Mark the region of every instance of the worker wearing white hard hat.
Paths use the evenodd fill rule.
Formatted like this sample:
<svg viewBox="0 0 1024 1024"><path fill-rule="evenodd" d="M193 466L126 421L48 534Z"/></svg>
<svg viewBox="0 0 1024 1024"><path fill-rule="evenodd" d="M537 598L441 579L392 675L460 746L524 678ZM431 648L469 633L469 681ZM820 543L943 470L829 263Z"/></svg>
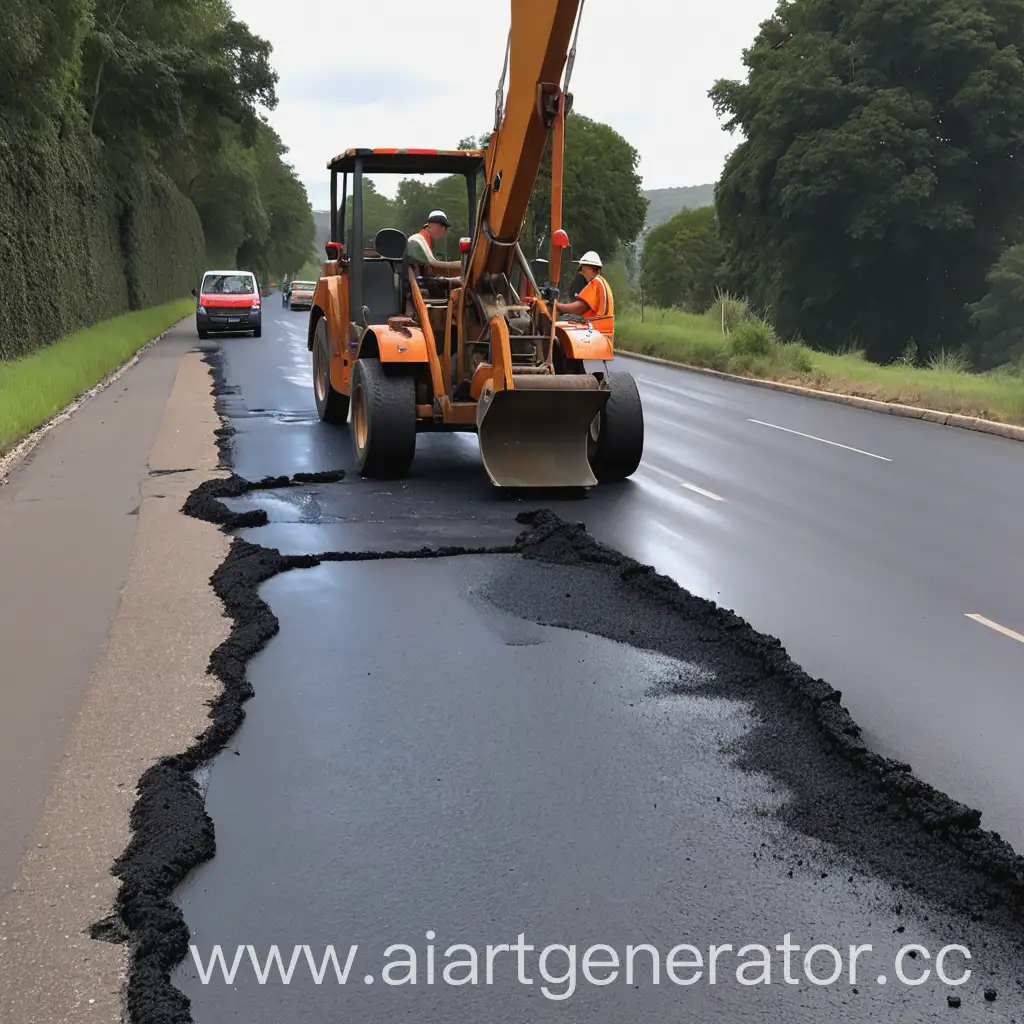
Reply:
<svg viewBox="0 0 1024 1024"><path fill-rule="evenodd" d="M428 216L421 229L409 237L409 259L412 264L424 267L427 274L433 274L441 270L441 265L434 255L434 243L442 239L450 227L450 223L445 213L440 210L433 210ZM453 269L458 269L459 264L455 263ZM444 264L446 270L452 269Z"/></svg>
<svg viewBox="0 0 1024 1024"><path fill-rule="evenodd" d="M555 303L556 312L580 316L587 323L600 332L612 337L614 329L614 302L611 287L600 272L603 266L600 256L594 251L588 251L577 263L586 284L573 301Z"/></svg>

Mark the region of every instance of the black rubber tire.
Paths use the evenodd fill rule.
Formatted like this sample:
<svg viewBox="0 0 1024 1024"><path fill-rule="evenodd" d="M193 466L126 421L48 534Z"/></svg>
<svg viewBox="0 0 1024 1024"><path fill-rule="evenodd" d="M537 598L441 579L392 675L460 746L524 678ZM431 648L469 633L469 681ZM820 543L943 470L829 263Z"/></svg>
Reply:
<svg viewBox="0 0 1024 1024"><path fill-rule="evenodd" d="M355 365L352 378L352 437L356 464L362 476L380 479L396 479L406 475L413 461L417 437L415 382L411 375L400 368L388 370L376 359L359 359Z"/></svg>
<svg viewBox="0 0 1024 1024"><path fill-rule="evenodd" d="M256 328L253 332L253 338L260 338L262 334L262 325Z"/></svg>
<svg viewBox="0 0 1024 1024"><path fill-rule="evenodd" d="M335 390L331 385L329 371L330 349L330 337L326 319L322 318L318 321L315 331L313 347L313 362L314 396L319 420L334 425L344 424L348 418L350 403L349 396ZM319 359L327 360L327 372L322 397L317 384L317 380L320 367Z"/></svg>
<svg viewBox="0 0 1024 1024"><path fill-rule="evenodd" d="M208 332L203 330L198 330L197 332L200 340L208 340Z"/></svg>
<svg viewBox="0 0 1024 1024"><path fill-rule="evenodd" d="M633 475L641 462L644 445L644 428L643 407L635 381L629 373L615 372L606 374L611 387L611 394L600 416L598 436L588 441L588 455L592 470L600 483L621 481Z"/></svg>

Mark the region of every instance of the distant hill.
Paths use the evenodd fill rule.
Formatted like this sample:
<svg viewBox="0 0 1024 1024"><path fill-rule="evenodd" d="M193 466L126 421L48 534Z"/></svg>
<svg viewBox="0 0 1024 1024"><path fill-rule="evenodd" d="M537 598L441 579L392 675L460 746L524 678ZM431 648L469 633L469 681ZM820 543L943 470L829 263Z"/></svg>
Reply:
<svg viewBox="0 0 1024 1024"><path fill-rule="evenodd" d="M642 192L649 202L645 226L645 231L660 225L682 210L712 205L714 201L714 183L701 185L649 190Z"/></svg>

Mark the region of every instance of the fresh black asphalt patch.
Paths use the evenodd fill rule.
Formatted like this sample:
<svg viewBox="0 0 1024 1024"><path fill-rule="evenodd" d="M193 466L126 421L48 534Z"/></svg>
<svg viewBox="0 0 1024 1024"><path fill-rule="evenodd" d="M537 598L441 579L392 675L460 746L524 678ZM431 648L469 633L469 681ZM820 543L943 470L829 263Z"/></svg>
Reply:
<svg viewBox="0 0 1024 1024"><path fill-rule="evenodd" d="M976 950L973 981L949 998L961 1000L960 1016L973 1005L986 1010L986 1019L1024 1020L1024 986L1020 955L1024 948L1024 860L996 835L980 828L980 815L916 779L909 767L870 752L834 689L795 666L777 640L758 633L735 615L686 592L670 580L595 541L584 528L543 510L520 516L521 533L512 545L425 548L411 551L336 551L287 555L237 538L211 581L231 621L230 637L211 654L210 669L225 688L210 708L210 726L185 752L157 763L142 776L132 817L132 841L112 869L121 882L114 914L94 927L94 937L126 943L131 957L126 1006L131 1024L183 1024L192 1020L188 1000L170 978L188 952L189 927L171 896L190 871L216 854L215 829L195 773L226 749L245 717L244 705L253 695L246 666L279 631L279 620L259 594L259 587L285 572L337 562L492 555L496 567L477 596L526 622L579 631L711 668L712 682L677 684L680 697L698 694L747 702L755 711L755 725L739 738L730 754L737 768L773 779L788 796L770 817L833 852L836 866L856 862L913 900L918 914L960 927L947 938ZM232 512L220 501L254 491L339 481L340 472L245 481L235 476L204 485L190 496L183 512L230 529L265 524L266 514ZM775 849L764 854L796 881L814 871L825 881L831 864ZM228 391L215 351L207 350L218 394ZM220 437L223 467L230 468L230 424ZM676 682L663 679L650 696L672 696ZM890 907L895 930L910 907ZM918 1019L937 1019L934 996ZM751 932L757 933L756 909L751 907Z"/></svg>

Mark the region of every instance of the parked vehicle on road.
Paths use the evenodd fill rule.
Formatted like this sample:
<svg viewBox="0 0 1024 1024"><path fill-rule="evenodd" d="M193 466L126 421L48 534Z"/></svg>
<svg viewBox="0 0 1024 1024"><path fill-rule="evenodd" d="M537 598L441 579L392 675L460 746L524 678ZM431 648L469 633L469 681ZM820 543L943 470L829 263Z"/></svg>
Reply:
<svg viewBox="0 0 1024 1024"><path fill-rule="evenodd" d="M290 283L287 302L287 308L291 310L302 309L307 310L311 308L317 282L303 281L295 281Z"/></svg>
<svg viewBox="0 0 1024 1024"><path fill-rule="evenodd" d="M196 313L196 324L198 336L203 340L211 333L252 333L254 337L260 337L262 332L262 304L260 287L253 273L239 270L210 270L205 273L199 292L192 288L192 294L197 298Z"/></svg>

